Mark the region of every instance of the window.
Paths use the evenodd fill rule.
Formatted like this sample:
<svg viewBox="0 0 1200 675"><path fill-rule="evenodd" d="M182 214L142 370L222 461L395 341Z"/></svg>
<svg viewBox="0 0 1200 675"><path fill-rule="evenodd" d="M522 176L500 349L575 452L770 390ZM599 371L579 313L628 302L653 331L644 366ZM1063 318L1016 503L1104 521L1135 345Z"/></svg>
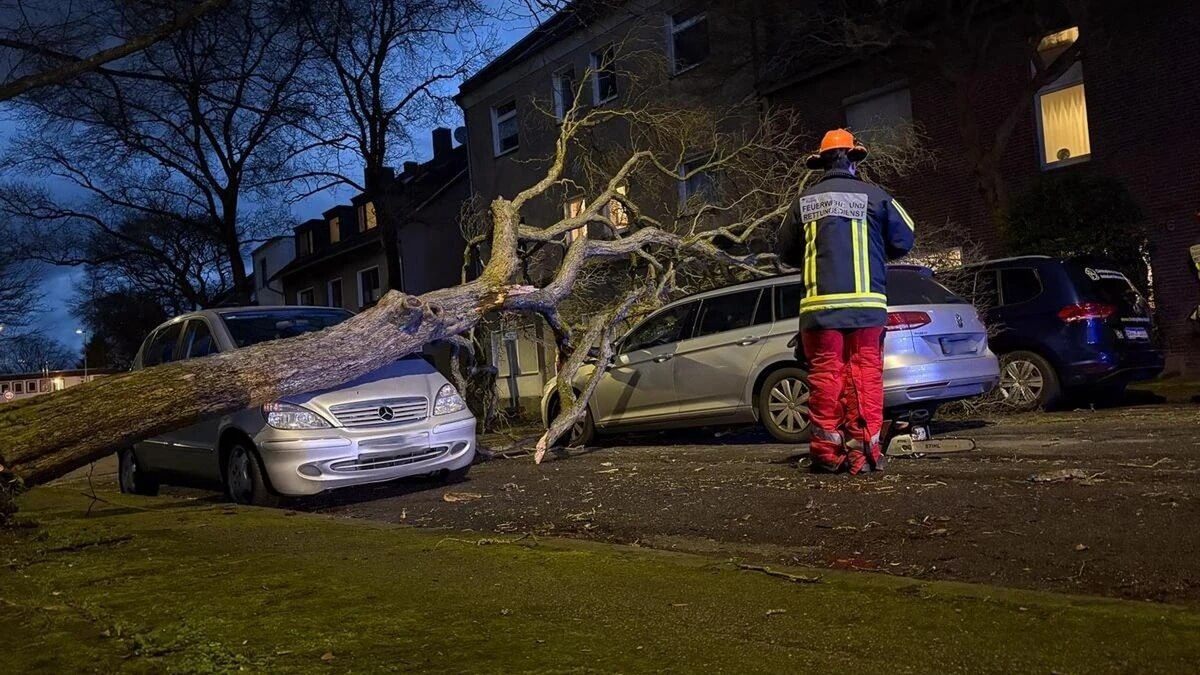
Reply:
<svg viewBox="0 0 1200 675"><path fill-rule="evenodd" d="M53 385L53 381L49 380L41 380L39 389L41 393L49 393L54 391Z"/></svg>
<svg viewBox="0 0 1200 675"><path fill-rule="evenodd" d="M904 144L912 128L912 110L910 89L903 85L893 85L875 90L844 100L846 125L866 143L898 145Z"/></svg>
<svg viewBox="0 0 1200 675"><path fill-rule="evenodd" d="M1091 152L1082 64L1077 62L1055 81L1042 88L1035 96L1042 166L1046 168L1087 160ZM1053 64L1079 37L1079 28L1070 28L1045 37L1038 46L1038 55L1043 67Z"/></svg>
<svg viewBox="0 0 1200 675"><path fill-rule="evenodd" d="M564 214L567 219L577 217L585 210L587 205L585 197L577 197L567 201L564 205ZM586 235L588 226L584 225L568 231L565 236L565 243L569 245L577 239Z"/></svg>
<svg viewBox="0 0 1200 675"><path fill-rule="evenodd" d="M378 267L373 267L359 272L358 276L359 286L359 304L360 308L369 307L379 300L381 296L381 290L380 275Z"/></svg>
<svg viewBox="0 0 1200 675"><path fill-rule="evenodd" d="M1042 293L1042 285L1035 270L1026 268L1006 269L1000 272L1002 303L1007 306L1027 302L1034 299Z"/></svg>
<svg viewBox="0 0 1200 675"><path fill-rule="evenodd" d="M716 195L716 187L712 174L707 171L699 171L699 169L709 162L709 156L704 156L687 161L680 167L680 187L681 201L686 203L695 199L707 202L712 201Z"/></svg>
<svg viewBox="0 0 1200 675"><path fill-rule="evenodd" d="M748 328L754 324L754 315L762 289L754 289L729 294L704 300L701 305L695 337L701 337Z"/></svg>
<svg viewBox="0 0 1200 675"><path fill-rule="evenodd" d="M169 326L159 329L146 347L142 359L142 366L153 366L178 360L176 349L183 326L182 322L178 322Z"/></svg>
<svg viewBox="0 0 1200 675"><path fill-rule="evenodd" d="M340 278L331 280L327 284L327 305L331 307L343 307L342 281Z"/></svg>
<svg viewBox="0 0 1200 675"><path fill-rule="evenodd" d="M802 283L797 283L775 287L776 302L775 309L775 322L799 318L800 303L805 294L805 289Z"/></svg>
<svg viewBox="0 0 1200 675"><path fill-rule="evenodd" d="M519 146L519 127L516 103L515 100L492 108L492 125L494 144L494 152L497 157L516 150Z"/></svg>
<svg viewBox="0 0 1200 675"><path fill-rule="evenodd" d="M606 207L606 215L618 233L628 228L630 221L630 216L625 206L619 200L611 199ZM617 187L615 191L623 197L627 196L627 186L622 185Z"/></svg>
<svg viewBox="0 0 1200 675"><path fill-rule="evenodd" d="M995 271L988 270L980 272L976 275L973 291L973 304L985 311L999 306L1000 302L997 280L997 275Z"/></svg>
<svg viewBox="0 0 1200 675"><path fill-rule="evenodd" d="M184 335L183 349L180 351L184 358L199 358L214 354L218 351L209 328L203 320L193 319L188 322Z"/></svg>
<svg viewBox="0 0 1200 675"><path fill-rule="evenodd" d="M377 227L377 218L375 205L371 202L367 202L359 207L359 211L360 221L363 225L363 231L371 230Z"/></svg>
<svg viewBox="0 0 1200 675"><path fill-rule="evenodd" d="M256 259L256 275L258 283L257 288L266 288L268 279L267 261L265 257Z"/></svg>
<svg viewBox="0 0 1200 675"><path fill-rule="evenodd" d="M333 243L337 243L341 240L340 225L340 217L334 217L329 220L330 238L331 245Z"/></svg>
<svg viewBox="0 0 1200 675"><path fill-rule="evenodd" d="M292 308L290 309L244 310L222 313L221 317L235 345L242 348L267 341L292 337L306 333L323 330L340 323L350 317L351 313L344 310L324 309Z"/></svg>
<svg viewBox="0 0 1200 675"><path fill-rule="evenodd" d="M298 305L310 306L315 304L315 295L314 290L312 287L299 291L296 296Z"/></svg>
<svg viewBox="0 0 1200 675"><path fill-rule="evenodd" d="M299 240L298 244L299 248L299 254L301 256L310 254L314 252L314 232L310 229L305 229L304 231L300 232L298 236Z"/></svg>
<svg viewBox="0 0 1200 675"><path fill-rule="evenodd" d="M698 303L693 302L658 313L633 331L625 341L622 352L627 352L649 349L677 342L690 336Z"/></svg>
<svg viewBox="0 0 1200 675"><path fill-rule="evenodd" d="M615 49L613 45L609 45L591 54L591 68L593 75L593 100L595 105L599 105L615 99L618 95L617 74L615 68Z"/></svg>
<svg viewBox="0 0 1200 675"><path fill-rule="evenodd" d="M8 383L0 383L0 394L10 391L10 384Z"/></svg>
<svg viewBox="0 0 1200 675"><path fill-rule="evenodd" d="M26 392L30 394L35 394L38 390L38 381L28 381L26 384Z"/></svg>
<svg viewBox="0 0 1200 675"><path fill-rule="evenodd" d="M13 394L24 394L24 383L19 381L14 383L13 384Z"/></svg>
<svg viewBox="0 0 1200 675"><path fill-rule="evenodd" d="M553 74L553 87L554 107L556 118L560 121L564 120L567 114L575 106L577 87L576 76L574 66L568 66Z"/></svg>
<svg viewBox="0 0 1200 675"><path fill-rule="evenodd" d="M693 9L673 14L669 18L671 34L669 43L673 72L679 74L696 66L708 58L710 52L707 16L704 12Z"/></svg>
<svg viewBox="0 0 1200 675"><path fill-rule="evenodd" d="M934 304L966 304L965 300L921 272L907 270L889 269L886 275L888 303L894 306Z"/></svg>

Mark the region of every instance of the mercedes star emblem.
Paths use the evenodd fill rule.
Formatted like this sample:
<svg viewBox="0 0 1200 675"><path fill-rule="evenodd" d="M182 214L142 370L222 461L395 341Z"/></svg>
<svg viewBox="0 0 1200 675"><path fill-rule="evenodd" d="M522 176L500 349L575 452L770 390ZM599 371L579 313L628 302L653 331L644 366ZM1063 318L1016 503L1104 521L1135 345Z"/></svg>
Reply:
<svg viewBox="0 0 1200 675"><path fill-rule="evenodd" d="M962 316L956 313L955 317L958 328L962 328L966 325Z"/></svg>
<svg viewBox="0 0 1200 675"><path fill-rule="evenodd" d="M380 406L378 410L378 414L381 420L386 421L390 421L394 419L395 415L394 411L390 407L386 406Z"/></svg>

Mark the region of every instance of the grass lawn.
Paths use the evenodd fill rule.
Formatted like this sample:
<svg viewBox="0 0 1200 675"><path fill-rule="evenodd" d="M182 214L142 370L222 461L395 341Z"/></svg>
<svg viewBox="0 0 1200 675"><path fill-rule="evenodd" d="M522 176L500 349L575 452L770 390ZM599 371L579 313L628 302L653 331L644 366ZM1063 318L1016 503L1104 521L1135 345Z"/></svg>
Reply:
<svg viewBox="0 0 1200 675"><path fill-rule="evenodd" d="M0 530L0 672L385 672L389 671L476 672L968 672L1188 672L1200 661L1200 613L1166 606L1079 598L956 584L922 583L892 577L822 571L821 584L794 583L719 560L578 542L481 540L477 534L425 531L291 513L168 499L135 499L109 494L86 515L91 500L68 488L41 488L25 496L22 516L40 527Z"/></svg>

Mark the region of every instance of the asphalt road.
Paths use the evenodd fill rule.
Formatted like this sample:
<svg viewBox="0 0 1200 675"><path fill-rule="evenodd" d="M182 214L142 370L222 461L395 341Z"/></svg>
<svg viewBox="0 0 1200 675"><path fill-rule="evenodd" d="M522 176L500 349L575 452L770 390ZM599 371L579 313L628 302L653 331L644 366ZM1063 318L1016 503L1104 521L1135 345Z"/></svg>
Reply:
<svg viewBox="0 0 1200 675"><path fill-rule="evenodd" d="M565 536L626 543L762 562L870 570L918 578L984 582L1016 587L1200 605L1200 498L1200 405L1162 404L1118 409L1004 417L992 422L940 423L934 432L940 437L974 438L979 448L970 453L892 461L887 472L858 478L813 476L795 467L804 447L775 445L756 432L690 432L615 439L600 447L553 456L538 467L529 458L497 459L476 465L467 481L448 487L430 480L408 480L339 492L290 504L292 508L351 518L477 531L480 537ZM115 467L110 460L92 469L92 482L111 485ZM171 488L171 492L208 499L212 494Z"/></svg>

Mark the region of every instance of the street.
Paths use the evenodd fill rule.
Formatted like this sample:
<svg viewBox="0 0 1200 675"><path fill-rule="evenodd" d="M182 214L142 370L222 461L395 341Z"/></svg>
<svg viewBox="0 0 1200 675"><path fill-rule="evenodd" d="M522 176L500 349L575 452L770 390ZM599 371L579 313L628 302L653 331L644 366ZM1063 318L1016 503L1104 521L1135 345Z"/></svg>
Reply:
<svg viewBox="0 0 1200 675"><path fill-rule="evenodd" d="M1111 409L1002 417L993 422L943 422L934 427L936 437L975 438L978 450L939 458L893 459L886 474L862 477L814 476L795 467L805 447L773 444L757 432L702 431L613 439L596 448L551 456L539 467L527 457L493 460L475 465L467 481L447 487L429 480L409 480L332 493L288 504L293 509L428 528L452 528L508 537L526 535L584 538L764 563L865 570L921 579L955 580L1041 590L1200 605L1200 534L1193 525L1200 516L1200 442L1195 404L1177 403ZM113 467L106 463L94 470L93 484L111 488ZM167 487L166 493L218 500L214 493Z"/></svg>

